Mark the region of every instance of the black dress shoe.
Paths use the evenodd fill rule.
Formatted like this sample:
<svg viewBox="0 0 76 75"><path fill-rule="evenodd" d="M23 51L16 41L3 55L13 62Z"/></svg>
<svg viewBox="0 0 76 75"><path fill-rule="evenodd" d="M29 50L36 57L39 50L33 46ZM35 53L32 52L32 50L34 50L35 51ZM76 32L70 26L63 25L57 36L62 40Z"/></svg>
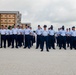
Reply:
<svg viewBox="0 0 76 75"><path fill-rule="evenodd" d="M30 49L30 48L31 47L27 48Z"/></svg>
<svg viewBox="0 0 76 75"><path fill-rule="evenodd" d="M59 48L60 50L62 49L60 48Z"/></svg>
<svg viewBox="0 0 76 75"><path fill-rule="evenodd" d="M41 52L43 51L42 49Z"/></svg>
<svg viewBox="0 0 76 75"><path fill-rule="evenodd" d="M56 49L54 48L53 48L54 50Z"/></svg>
<svg viewBox="0 0 76 75"><path fill-rule="evenodd" d="M72 50L72 48L69 49Z"/></svg>
<svg viewBox="0 0 76 75"><path fill-rule="evenodd" d="M67 49L65 48L64 48L65 50Z"/></svg>
<svg viewBox="0 0 76 75"><path fill-rule="evenodd" d="M10 47L10 46L11 45L7 46Z"/></svg>
<svg viewBox="0 0 76 75"><path fill-rule="evenodd" d="M38 49L37 47L36 49Z"/></svg>
<svg viewBox="0 0 76 75"><path fill-rule="evenodd" d="M75 49L76 51L76 48L74 48Z"/></svg>
<svg viewBox="0 0 76 75"><path fill-rule="evenodd" d="M50 49L52 47L47 47Z"/></svg>
<svg viewBox="0 0 76 75"><path fill-rule="evenodd" d="M17 46L16 48L18 48Z"/></svg>
<svg viewBox="0 0 76 75"><path fill-rule="evenodd" d="M25 46L24 49L26 48Z"/></svg>
<svg viewBox="0 0 76 75"><path fill-rule="evenodd" d="M46 51L49 52L49 50Z"/></svg>

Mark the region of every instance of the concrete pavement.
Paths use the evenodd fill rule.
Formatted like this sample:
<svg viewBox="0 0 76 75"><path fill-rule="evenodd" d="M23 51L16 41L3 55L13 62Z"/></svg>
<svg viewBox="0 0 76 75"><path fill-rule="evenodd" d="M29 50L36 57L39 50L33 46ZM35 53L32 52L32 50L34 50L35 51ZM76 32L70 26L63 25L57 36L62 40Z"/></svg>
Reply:
<svg viewBox="0 0 76 75"><path fill-rule="evenodd" d="M2 48L4 49L0 49L0 75L76 75L76 50L69 50L71 49L63 50L64 49L60 50L56 49L57 50L50 50L50 52L43 51L45 52L40 52L39 48L38 50L35 49L35 45L34 47L29 50L30 49L22 49L24 48L14 49L8 48L6 49Z"/></svg>

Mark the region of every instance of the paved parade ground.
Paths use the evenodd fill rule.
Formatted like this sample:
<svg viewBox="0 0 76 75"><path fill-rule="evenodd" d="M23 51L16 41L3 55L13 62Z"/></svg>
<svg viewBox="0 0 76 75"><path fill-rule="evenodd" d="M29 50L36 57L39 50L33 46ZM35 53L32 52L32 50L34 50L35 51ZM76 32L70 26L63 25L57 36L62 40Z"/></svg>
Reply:
<svg viewBox="0 0 76 75"><path fill-rule="evenodd" d="M9 48L3 49L5 48L1 49L0 50L0 75L76 75L76 50L70 50L69 48L66 50L60 50L57 48L56 50L52 50L51 48L50 52L45 52L47 51L40 52L39 48L37 51L35 48L35 46L32 47L34 48L28 49L22 49L24 48L15 49L17 48L13 49Z"/></svg>

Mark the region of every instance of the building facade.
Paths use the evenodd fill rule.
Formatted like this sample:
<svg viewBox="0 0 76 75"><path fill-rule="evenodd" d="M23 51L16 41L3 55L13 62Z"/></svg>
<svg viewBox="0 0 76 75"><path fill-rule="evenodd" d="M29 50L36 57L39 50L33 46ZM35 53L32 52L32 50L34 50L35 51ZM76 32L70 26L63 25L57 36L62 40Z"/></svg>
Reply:
<svg viewBox="0 0 76 75"><path fill-rule="evenodd" d="M21 13L20 15L19 11L0 11L0 27L2 25L6 26L7 24L7 26L20 25L21 23Z"/></svg>

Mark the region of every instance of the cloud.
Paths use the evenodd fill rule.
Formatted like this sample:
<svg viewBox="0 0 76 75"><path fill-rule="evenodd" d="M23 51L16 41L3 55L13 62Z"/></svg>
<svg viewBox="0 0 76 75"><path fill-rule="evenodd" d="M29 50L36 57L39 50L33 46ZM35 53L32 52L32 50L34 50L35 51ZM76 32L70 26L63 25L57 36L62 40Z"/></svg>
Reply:
<svg viewBox="0 0 76 75"><path fill-rule="evenodd" d="M43 24L47 24L49 27L51 24L55 24L54 25L55 28L59 27L64 24L66 27L70 27L69 26L71 27L72 25L76 25L76 21L75 23L76 19L76 1L74 0L20 0L22 1L18 0L6 0L8 1L4 0L0 0L0 10L9 10L13 11L11 10L20 11L22 14L22 22L31 22L34 29L35 29L35 26L36 28L38 24L41 24L43 27Z"/></svg>

